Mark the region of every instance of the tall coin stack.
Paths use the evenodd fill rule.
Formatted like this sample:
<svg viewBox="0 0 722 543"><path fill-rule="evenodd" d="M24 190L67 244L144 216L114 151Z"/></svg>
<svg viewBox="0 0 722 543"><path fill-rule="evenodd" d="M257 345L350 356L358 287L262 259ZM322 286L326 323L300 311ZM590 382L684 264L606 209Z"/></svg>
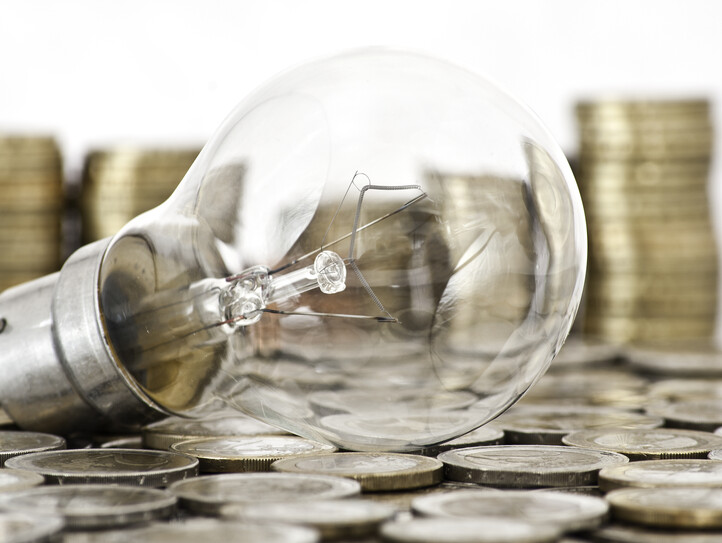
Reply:
<svg viewBox="0 0 722 543"><path fill-rule="evenodd" d="M198 154L199 149L163 149L118 148L90 152L86 158L84 169L81 202L83 221L83 238L86 243L113 235L132 218L164 202L177 186Z"/></svg>
<svg viewBox="0 0 722 543"><path fill-rule="evenodd" d="M711 338L714 332L717 301L717 250L710 213L707 190L713 135L709 103L704 100L682 101L604 101L579 103L576 110L581 135L579 183L587 218L590 251L584 329L588 334L617 343L634 343Z"/></svg>
<svg viewBox="0 0 722 543"><path fill-rule="evenodd" d="M61 222L64 204L62 177L62 164L60 152L56 142L52 137L9 135L0 135L0 256L0 291L12 286L35 278L56 271L60 263Z"/></svg>

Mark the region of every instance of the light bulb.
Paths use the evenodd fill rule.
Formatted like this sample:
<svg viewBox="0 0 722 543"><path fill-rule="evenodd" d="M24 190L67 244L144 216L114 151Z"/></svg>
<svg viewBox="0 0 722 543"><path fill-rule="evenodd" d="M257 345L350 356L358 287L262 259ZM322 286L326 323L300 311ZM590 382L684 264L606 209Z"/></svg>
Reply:
<svg viewBox="0 0 722 543"><path fill-rule="evenodd" d="M3 406L21 426L54 431L87 426L93 421L144 422L163 412L191 416L224 404L301 435L355 450L413 450L461 435L491 420L513 404L541 376L567 336L580 300L586 260L586 234L580 197L563 153L532 113L481 77L442 61L415 54L371 49L317 61L281 74L246 98L219 128L168 201L128 223L115 237L78 250L58 274L12 289L0 295L0 314L7 322L0 336L1 396Z"/></svg>

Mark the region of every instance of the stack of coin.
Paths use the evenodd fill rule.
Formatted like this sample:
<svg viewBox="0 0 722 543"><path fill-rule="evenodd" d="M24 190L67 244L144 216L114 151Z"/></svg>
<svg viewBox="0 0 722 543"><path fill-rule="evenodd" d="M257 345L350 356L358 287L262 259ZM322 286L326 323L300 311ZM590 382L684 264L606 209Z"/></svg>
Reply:
<svg viewBox="0 0 722 543"><path fill-rule="evenodd" d="M61 155L56 141L51 137L0 135L0 255L0 291L12 286L35 278L56 271L60 263L61 222L64 204Z"/></svg>
<svg viewBox="0 0 722 543"><path fill-rule="evenodd" d="M713 335L716 310L717 254L708 202L707 187L713 138L709 103L704 100L683 101L604 101L579 103L576 110L581 134L579 184L586 212L590 245L588 285L584 329L589 334L619 343L644 342L666 339L704 338Z"/></svg>
<svg viewBox="0 0 722 543"><path fill-rule="evenodd" d="M86 243L113 235L132 218L164 202L177 186L198 154L198 149L163 149L117 148L105 150L96 150L87 155L84 168L81 204L83 219L83 238Z"/></svg>

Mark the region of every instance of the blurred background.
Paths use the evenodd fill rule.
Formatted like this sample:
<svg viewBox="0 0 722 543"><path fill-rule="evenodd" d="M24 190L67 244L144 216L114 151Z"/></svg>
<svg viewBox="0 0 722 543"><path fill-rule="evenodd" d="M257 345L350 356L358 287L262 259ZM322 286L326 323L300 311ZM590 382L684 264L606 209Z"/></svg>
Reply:
<svg viewBox="0 0 722 543"><path fill-rule="evenodd" d="M718 161L722 138L714 138L715 128L721 126L722 72L718 60L722 44L722 4L700 0L657 0L582 2L571 0L507 0L503 2L390 0L354 3L323 0L287 1L131 0L126 2L29 0L3 3L0 24L0 289L57 269L65 255L79 244L111 234L136 214L163 201L182 177L202 145L236 104L254 88L287 67L350 48L377 45L411 49L441 57L485 75L535 110L561 145L575 168L587 211L590 233L590 272L584 312L588 334L619 343L669 338L720 337L717 254L722 226L715 216L722 207Z"/></svg>

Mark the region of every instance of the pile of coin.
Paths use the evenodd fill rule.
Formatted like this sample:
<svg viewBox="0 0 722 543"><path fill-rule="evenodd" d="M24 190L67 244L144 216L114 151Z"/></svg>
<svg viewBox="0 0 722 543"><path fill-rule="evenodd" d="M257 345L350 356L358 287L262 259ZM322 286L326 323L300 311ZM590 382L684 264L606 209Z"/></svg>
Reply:
<svg viewBox="0 0 722 543"><path fill-rule="evenodd" d="M717 303L717 251L710 214L707 190L713 137L709 103L704 100L682 101L604 101L579 103L576 111L581 135L578 179L587 218L590 249L584 330L594 336L620 343L709 337L713 334Z"/></svg>
<svg viewBox="0 0 722 543"><path fill-rule="evenodd" d="M198 154L198 149L152 149L124 147L90 152L85 161L82 183L81 205L83 228L83 238L86 243L113 235L132 218L164 202L177 186Z"/></svg>
<svg viewBox="0 0 722 543"><path fill-rule="evenodd" d="M62 165L60 151L53 137L40 136L0 135L0 255L0 291L12 286L56 271L60 263L61 254L61 225L64 202Z"/></svg>

